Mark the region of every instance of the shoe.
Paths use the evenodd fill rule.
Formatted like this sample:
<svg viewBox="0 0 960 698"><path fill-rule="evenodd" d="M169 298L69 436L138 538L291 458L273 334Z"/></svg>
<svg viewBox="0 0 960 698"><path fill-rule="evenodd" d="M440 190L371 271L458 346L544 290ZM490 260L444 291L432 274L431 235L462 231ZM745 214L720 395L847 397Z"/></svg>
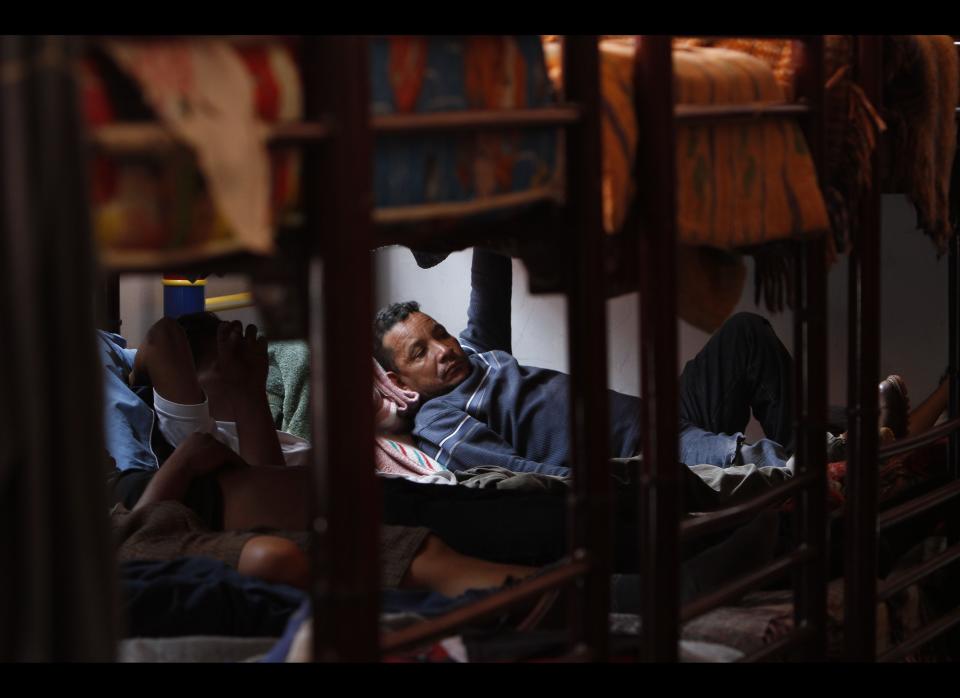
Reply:
<svg viewBox="0 0 960 698"><path fill-rule="evenodd" d="M906 384L900 375L891 375L879 383L879 429L889 428L897 439L903 439L907 434L910 405Z"/></svg>

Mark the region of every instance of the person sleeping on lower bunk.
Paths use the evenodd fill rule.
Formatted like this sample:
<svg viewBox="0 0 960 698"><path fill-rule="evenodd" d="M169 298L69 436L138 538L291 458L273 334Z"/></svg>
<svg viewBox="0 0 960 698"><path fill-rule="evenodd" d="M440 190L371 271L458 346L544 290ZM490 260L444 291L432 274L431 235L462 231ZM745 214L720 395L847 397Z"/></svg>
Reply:
<svg viewBox="0 0 960 698"><path fill-rule="evenodd" d="M418 393L423 403L414 418L412 431L417 446L445 467L457 471L490 464L518 472L533 472L565 477L570 474L569 377L559 371L521 365L511 353L511 303L512 269L510 259L476 248L473 253L472 284L467 327L457 340L414 302L395 303L378 311L374 323L374 354L398 389ZM727 320L695 358L686 364L680 379L679 461L689 466L683 469L689 491L703 495L687 502L692 511L713 508L719 498L730 504L730 497L747 497L793 475L793 360L767 320L755 314L739 313ZM632 459L641 452L640 398L609 390L610 454L617 459ZM880 384L880 429L890 429L896 438L906 435L909 406L904 381L893 375ZM768 437L749 444L743 435L752 411ZM828 460L843 460L845 438L828 435ZM707 490L692 480L708 484Z"/></svg>
<svg viewBox="0 0 960 698"><path fill-rule="evenodd" d="M312 489L308 467L251 466L211 434L193 433L182 442L159 470L113 469L108 484L114 541L119 561L151 560L162 561L192 556L213 558L248 576L305 589L309 582L309 522L307 493ZM470 590L494 589L514 583L567 555L567 497L559 492L483 490L389 479L384 481L384 507L379 550L382 589L426 589L454 599ZM720 585L774 554L778 533L777 512L764 512L728 537L687 548L681 572L681 600L686 601ZM611 580L612 612L639 612L638 540L636 499L626 493L618 499L614 550L614 574Z"/></svg>

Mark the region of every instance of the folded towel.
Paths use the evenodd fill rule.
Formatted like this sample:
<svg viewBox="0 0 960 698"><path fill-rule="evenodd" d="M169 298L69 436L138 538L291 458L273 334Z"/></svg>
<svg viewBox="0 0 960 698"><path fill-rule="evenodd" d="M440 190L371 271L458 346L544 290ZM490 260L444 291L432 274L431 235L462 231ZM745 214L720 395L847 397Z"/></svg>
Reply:
<svg viewBox="0 0 960 698"><path fill-rule="evenodd" d="M275 424L278 429L306 439L311 439L310 408L309 396L310 390L309 349L305 341L300 340L270 342L268 346L268 359L269 363L266 390Z"/></svg>

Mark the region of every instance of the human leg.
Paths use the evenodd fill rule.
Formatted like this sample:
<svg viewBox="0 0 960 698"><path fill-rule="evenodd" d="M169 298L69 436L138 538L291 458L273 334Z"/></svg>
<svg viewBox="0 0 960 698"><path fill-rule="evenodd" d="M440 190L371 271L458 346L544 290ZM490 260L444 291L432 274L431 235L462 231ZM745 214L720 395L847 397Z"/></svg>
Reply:
<svg viewBox="0 0 960 698"><path fill-rule="evenodd" d="M730 318L712 337L694 359L687 363L681 376L680 401L681 420L708 432L718 434L737 434L745 429L752 411L769 439L789 447L792 439L793 401L792 378L792 359L767 320L756 314L738 313Z"/></svg>
<svg viewBox="0 0 960 698"><path fill-rule="evenodd" d="M136 355L130 379L132 385L152 384L155 390L166 399L179 404L190 405L204 403L204 395L198 381L193 357L187 337L182 327L173 318L164 318L150 327Z"/></svg>
<svg viewBox="0 0 960 698"><path fill-rule="evenodd" d="M947 408L948 404L950 383L945 379L931 395L909 414L909 422L908 432L909 436L914 436L927 430L933 426L939 417Z"/></svg>
<svg viewBox="0 0 960 698"><path fill-rule="evenodd" d="M423 588L438 592L449 597L456 597L471 589L493 588L503 586L509 578L518 579L528 576L536 571L534 567L496 563L460 554L451 548L435 535L429 535L425 539L421 548L412 561L400 584L400 588Z"/></svg>
<svg viewBox="0 0 960 698"><path fill-rule="evenodd" d="M302 589L308 588L310 578L308 557L302 548L287 538L271 535L258 535L248 540L241 550L236 570L242 574L259 578L272 583L284 584Z"/></svg>

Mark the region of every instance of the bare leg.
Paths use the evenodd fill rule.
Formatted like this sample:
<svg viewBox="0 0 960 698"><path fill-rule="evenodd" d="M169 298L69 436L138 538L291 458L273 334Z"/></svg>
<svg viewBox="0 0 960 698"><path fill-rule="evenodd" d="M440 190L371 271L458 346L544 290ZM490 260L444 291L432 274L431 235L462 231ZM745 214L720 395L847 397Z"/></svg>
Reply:
<svg viewBox="0 0 960 698"><path fill-rule="evenodd" d="M910 413L908 424L908 436L914 436L931 428L942 413L947 409L949 394L949 381L944 381L927 399Z"/></svg>
<svg viewBox="0 0 960 698"><path fill-rule="evenodd" d="M252 538L244 545L239 558L238 573L259 578L271 583L284 584L307 590L309 582L309 562L306 554L294 543L286 538L265 535Z"/></svg>
<svg viewBox="0 0 960 698"><path fill-rule="evenodd" d="M196 370L186 334L176 321L170 318L163 318L149 329L136 355L133 372L130 377L131 384L142 384L149 381L157 392L168 400L182 404L198 404L203 402L204 396L196 375Z"/></svg>
<svg viewBox="0 0 960 698"><path fill-rule="evenodd" d="M436 536L427 537L423 546L414 559L401 585L402 588L426 588L454 598L471 589L493 588L501 586L506 582L508 577L519 579L531 575L537 569L531 567L494 563L462 555L451 549Z"/></svg>
<svg viewBox="0 0 960 698"><path fill-rule="evenodd" d="M310 529L308 510L308 494L312 485L309 468L302 466L277 467L249 466L251 467L219 471L217 476L223 495L223 527L227 530L240 530L261 527L268 527L282 530L301 531Z"/></svg>
<svg viewBox="0 0 960 698"><path fill-rule="evenodd" d="M471 589L501 587L509 578L520 579L533 573L535 568L494 563L461 555L448 547L438 537L430 535L414 558L400 588L426 589L454 598ZM243 546L237 570L242 574L257 577L266 581L307 589L309 582L309 562L306 555L294 542L282 537L263 535L251 539Z"/></svg>

